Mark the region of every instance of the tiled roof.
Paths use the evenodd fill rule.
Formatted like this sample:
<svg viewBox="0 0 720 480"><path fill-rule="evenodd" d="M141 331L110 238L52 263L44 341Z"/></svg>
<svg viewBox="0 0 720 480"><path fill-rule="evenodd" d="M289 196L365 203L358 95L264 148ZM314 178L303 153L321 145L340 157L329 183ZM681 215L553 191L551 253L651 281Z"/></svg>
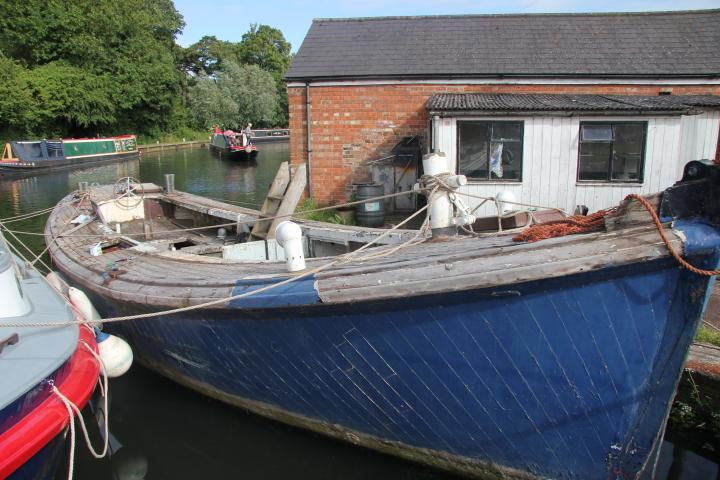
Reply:
<svg viewBox="0 0 720 480"><path fill-rule="evenodd" d="M286 76L288 80L310 79L531 76L719 76L720 69L720 10L645 13L482 15L420 17L394 17L314 20Z"/></svg>
<svg viewBox="0 0 720 480"><path fill-rule="evenodd" d="M498 94L472 93L460 94L440 93L432 95L426 104L426 110L433 112L484 112L488 113L509 112L578 112L582 113L603 112L622 112L653 113L662 112L682 114L694 112L703 108L720 108L720 97L708 95L671 95L649 96L613 95L576 95L554 94Z"/></svg>

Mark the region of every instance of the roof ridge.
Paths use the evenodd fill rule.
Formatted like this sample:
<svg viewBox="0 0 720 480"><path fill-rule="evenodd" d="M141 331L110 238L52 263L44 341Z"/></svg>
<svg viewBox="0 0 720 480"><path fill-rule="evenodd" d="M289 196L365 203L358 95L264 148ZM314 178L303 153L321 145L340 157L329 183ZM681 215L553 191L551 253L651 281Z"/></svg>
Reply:
<svg viewBox="0 0 720 480"><path fill-rule="evenodd" d="M705 14L720 13L720 8L714 9L682 10L645 11L621 12L620 11L606 12L581 12L513 13L469 14L429 15L405 16L350 17L328 18L314 18L312 23L319 22L358 22L367 21L400 20L440 19L461 18L524 17L565 17L620 16L641 16L672 15L676 16L690 14Z"/></svg>

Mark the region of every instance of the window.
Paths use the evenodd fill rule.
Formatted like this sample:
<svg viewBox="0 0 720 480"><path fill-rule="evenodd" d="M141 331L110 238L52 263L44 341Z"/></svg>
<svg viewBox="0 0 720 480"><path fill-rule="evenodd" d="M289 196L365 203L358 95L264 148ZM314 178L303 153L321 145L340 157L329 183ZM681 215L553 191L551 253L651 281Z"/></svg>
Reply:
<svg viewBox="0 0 720 480"><path fill-rule="evenodd" d="M472 180L488 181L493 180L521 181L522 170L523 122L465 121L457 121L458 139L458 159L457 172L466 176Z"/></svg>
<svg viewBox="0 0 720 480"><path fill-rule="evenodd" d="M641 183L643 179L644 150L647 122L617 122L597 123L581 122L580 127L578 177L578 181L615 182L632 182Z"/></svg>

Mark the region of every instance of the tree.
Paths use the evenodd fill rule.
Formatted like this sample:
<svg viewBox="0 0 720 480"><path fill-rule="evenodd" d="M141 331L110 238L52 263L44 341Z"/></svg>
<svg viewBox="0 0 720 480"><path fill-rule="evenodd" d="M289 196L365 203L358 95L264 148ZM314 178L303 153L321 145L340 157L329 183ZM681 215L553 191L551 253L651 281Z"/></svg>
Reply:
<svg viewBox="0 0 720 480"><path fill-rule="evenodd" d="M281 30L265 25L250 24L250 30L242 36L240 55L240 60L244 63L256 65L272 74L276 84L276 91L279 99L274 118L273 126L286 126L288 122L288 104L287 91L283 78L292 60L291 51L291 44L287 42Z"/></svg>
<svg viewBox="0 0 720 480"><path fill-rule="evenodd" d="M281 80L290 65L291 57L290 53L291 49L291 44L285 40L284 36L280 30L266 25L251 24L248 32L243 35L242 39L239 59L243 63L256 65L265 70L272 73L275 78Z"/></svg>
<svg viewBox="0 0 720 480"><path fill-rule="evenodd" d="M180 106L178 99L183 79L179 68L180 50L175 43L175 37L184 25L171 0L97 0L91 3L81 0L56 1L25 0L0 0L0 9L13 21L5 23L0 31L0 52L15 61L17 75L16 94L38 100L25 107L32 109L25 117L35 134L42 137L50 133L78 135L99 132L135 131L141 133L153 129L166 127Z"/></svg>
<svg viewBox="0 0 720 480"><path fill-rule="evenodd" d="M190 111L196 127L209 129L214 125L221 125L226 128L240 129L249 122L256 126L272 126L274 122L279 100L277 94L274 80L271 74L254 65L240 65L226 60L214 78L203 73L198 76L196 84L190 87L189 94Z"/></svg>
<svg viewBox="0 0 720 480"><path fill-rule="evenodd" d="M240 63L239 52L239 44L225 41L219 40L214 36L204 36L197 42L184 49L183 67L186 72L192 75L197 75L204 73L207 75L214 75L222 66L224 60Z"/></svg>

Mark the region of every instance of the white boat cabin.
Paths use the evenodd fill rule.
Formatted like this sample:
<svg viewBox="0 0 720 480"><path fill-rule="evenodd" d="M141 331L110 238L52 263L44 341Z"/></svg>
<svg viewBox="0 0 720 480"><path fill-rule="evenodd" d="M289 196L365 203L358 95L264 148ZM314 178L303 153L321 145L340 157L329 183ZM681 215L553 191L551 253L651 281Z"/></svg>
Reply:
<svg viewBox="0 0 720 480"><path fill-rule="evenodd" d="M621 95L531 95L509 94L436 94L428 101L427 108L430 113L432 148L447 154L450 172L467 175L468 183L461 191L481 196L494 196L503 191L511 191L519 202L547 207L558 207L572 213L578 205L586 205L590 212L616 205L629 193L647 194L665 189L680 179L684 165L690 160L715 159L720 125L720 98L709 96L665 96L645 97ZM478 215L495 215L495 205L488 203L478 210ZM467 203L476 206L481 200L468 197Z"/></svg>

